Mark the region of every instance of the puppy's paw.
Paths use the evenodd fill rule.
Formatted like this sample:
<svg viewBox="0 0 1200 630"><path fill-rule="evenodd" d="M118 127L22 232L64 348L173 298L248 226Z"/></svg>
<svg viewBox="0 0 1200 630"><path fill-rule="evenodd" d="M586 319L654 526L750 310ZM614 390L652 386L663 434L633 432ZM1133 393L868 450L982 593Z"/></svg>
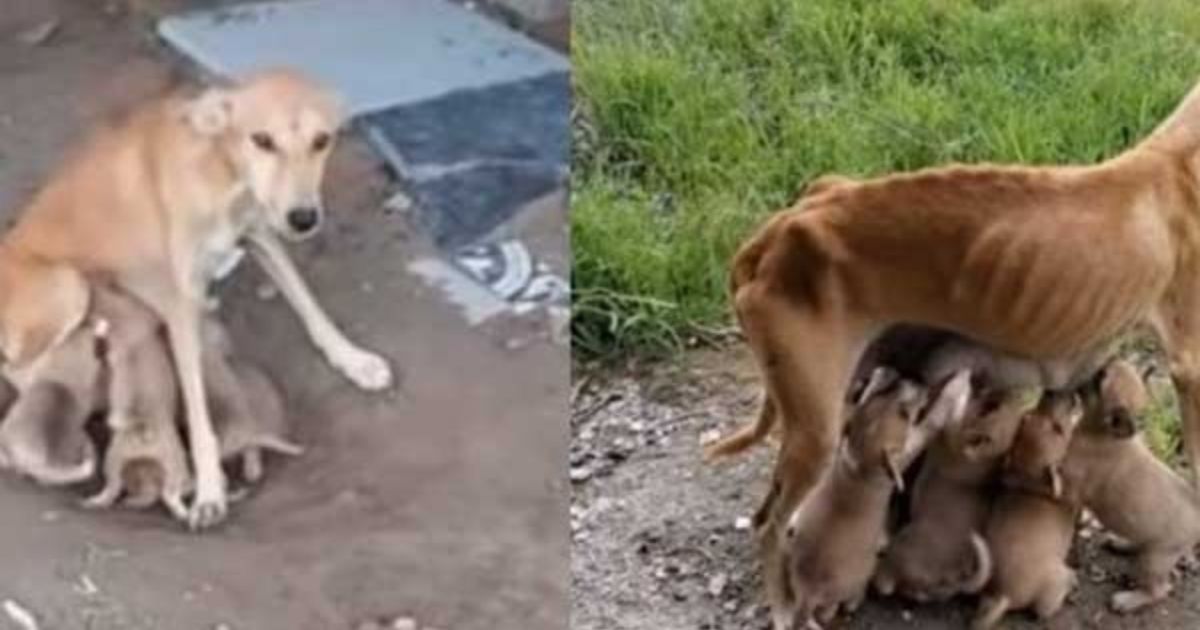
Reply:
<svg viewBox="0 0 1200 630"><path fill-rule="evenodd" d="M1110 598L1110 606L1115 612L1122 613L1128 613L1136 611L1148 605L1154 601L1153 596L1141 590L1129 590L1117 592Z"/></svg>
<svg viewBox="0 0 1200 630"><path fill-rule="evenodd" d="M358 348L351 347L330 358L336 368L361 389L369 391L376 391L385 389L391 386L393 379L392 371L386 359L380 356Z"/></svg>

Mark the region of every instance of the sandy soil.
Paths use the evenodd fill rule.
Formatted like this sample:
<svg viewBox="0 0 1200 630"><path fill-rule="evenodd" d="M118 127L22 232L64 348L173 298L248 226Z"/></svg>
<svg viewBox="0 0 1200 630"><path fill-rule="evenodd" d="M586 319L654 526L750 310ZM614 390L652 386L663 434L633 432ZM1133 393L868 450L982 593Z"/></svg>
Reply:
<svg viewBox="0 0 1200 630"><path fill-rule="evenodd" d="M572 411L571 473L572 581L572 630L758 630L770 627L760 593L754 542L745 526L764 493L772 459L771 448L760 447L728 462L708 466L700 460L700 438L716 430L727 431L753 416L761 393L752 363L741 349L698 353L673 363L601 377L579 383ZM1092 536L1078 540L1070 562L1081 570L1081 585L1064 611L1048 625L1054 629L1141 629L1182 630L1200 625L1200 579L1193 575L1180 584L1170 601L1136 616L1119 617L1106 610L1105 599L1122 582L1127 563L1102 549ZM862 629L965 628L973 609L970 600L926 609L874 598L853 618L840 620L836 627ZM1008 628L1038 627L1022 617L1012 616Z"/></svg>
<svg viewBox="0 0 1200 630"><path fill-rule="evenodd" d="M255 297L263 276L249 264L224 291L224 313L243 352L265 364L285 388L300 440L311 448L300 460L269 460L267 483L235 508L227 525L203 535L189 535L160 512L85 512L74 506L82 491L46 491L9 476L0 476L0 600L10 599L36 614L44 630L208 629L321 630L358 628L368 620L409 616L442 630L556 629L565 627L568 572L567 489L561 464L569 436L562 420L568 391L568 353L538 334L519 346L492 332L467 329L453 309L403 270L407 260L430 251L396 218L379 209L386 194L383 170L363 145L347 140L336 153L326 188L333 221L318 239L293 250L318 296L353 338L388 357L404 379L400 391L382 395L360 393L322 362L282 300ZM0 210L8 221L78 133L101 115L154 89L168 73L167 56L145 33L145 24L117 3L7 0L0 14ZM61 20L56 32L42 45L28 45L20 35L52 16ZM0 628L17 627L0 613Z"/></svg>

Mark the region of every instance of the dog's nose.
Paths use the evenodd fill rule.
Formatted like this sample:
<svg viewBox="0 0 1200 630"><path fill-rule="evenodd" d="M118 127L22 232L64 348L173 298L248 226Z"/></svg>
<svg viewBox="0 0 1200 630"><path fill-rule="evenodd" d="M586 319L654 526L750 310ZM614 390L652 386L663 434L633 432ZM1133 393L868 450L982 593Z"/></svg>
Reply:
<svg viewBox="0 0 1200 630"><path fill-rule="evenodd" d="M287 221L290 227L298 233L303 234L310 232L317 226L320 216L318 209L314 207L301 207L290 210L287 215Z"/></svg>

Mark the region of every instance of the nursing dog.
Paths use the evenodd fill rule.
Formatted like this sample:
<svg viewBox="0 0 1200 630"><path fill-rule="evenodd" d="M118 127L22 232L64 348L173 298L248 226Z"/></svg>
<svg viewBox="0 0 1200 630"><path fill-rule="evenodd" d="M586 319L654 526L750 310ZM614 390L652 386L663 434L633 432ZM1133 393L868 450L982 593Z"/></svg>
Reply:
<svg viewBox="0 0 1200 630"><path fill-rule="evenodd" d="M342 117L337 99L321 86L293 72L275 70L253 75L234 85L209 89L194 95L174 93L143 105L118 123L101 130L51 177L0 242L0 347L7 370L28 370L83 322L90 306L86 274L102 273L150 307L166 324L171 353L180 384L197 489L188 518L193 529L211 526L223 520L227 511L227 493L202 375L200 324L210 282L236 265L243 243L264 267L299 316L310 337L334 367L363 389L385 389L392 379L388 361L353 344L321 309L284 249L281 237L297 241L314 235L322 225L321 181Z"/></svg>

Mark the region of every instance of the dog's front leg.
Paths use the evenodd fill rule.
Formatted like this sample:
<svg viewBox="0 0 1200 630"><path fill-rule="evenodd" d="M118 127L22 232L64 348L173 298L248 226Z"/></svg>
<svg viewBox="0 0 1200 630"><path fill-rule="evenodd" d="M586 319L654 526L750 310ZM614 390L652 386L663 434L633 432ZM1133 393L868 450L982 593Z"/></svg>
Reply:
<svg viewBox="0 0 1200 630"><path fill-rule="evenodd" d="M1192 483L1200 488L1200 298L1200 286L1176 288L1168 291L1167 296L1148 319L1167 355L1170 372L1176 390L1180 410L1183 447L1188 457L1192 473Z"/></svg>
<svg viewBox="0 0 1200 630"><path fill-rule="evenodd" d="M389 387L393 381L389 364L383 357L365 350L350 341L332 321L319 305L288 255L282 243L266 229L255 229L247 236L250 250L282 292L286 299L299 316L311 339L332 365L360 388L368 390L380 390Z"/></svg>
<svg viewBox="0 0 1200 630"><path fill-rule="evenodd" d="M169 310L166 320L171 348L183 395L188 433L195 476L195 495L188 518L191 529L201 529L217 524L225 518L227 511L225 479L220 465L219 446L213 427L204 390L199 336L200 316L202 305L198 295L192 296L185 289Z"/></svg>

